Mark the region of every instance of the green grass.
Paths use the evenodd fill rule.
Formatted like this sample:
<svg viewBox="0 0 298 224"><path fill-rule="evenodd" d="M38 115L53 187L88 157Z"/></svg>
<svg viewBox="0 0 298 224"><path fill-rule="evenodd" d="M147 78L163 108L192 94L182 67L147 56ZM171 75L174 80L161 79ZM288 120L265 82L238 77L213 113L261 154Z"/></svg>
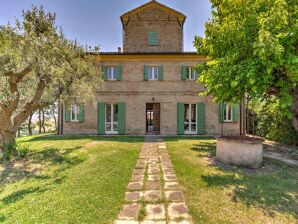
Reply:
<svg viewBox="0 0 298 224"><path fill-rule="evenodd" d="M30 145L30 151L26 160L19 161L13 164L0 164L0 223L88 223L112 223L124 203L125 190L130 179L144 138L128 137L56 137L40 136L38 137L26 137L18 139L18 143Z"/></svg>
<svg viewBox="0 0 298 224"><path fill-rule="evenodd" d="M260 223L272 223L276 224L289 223L298 223L298 173L297 169L286 167L280 164L267 164L263 169L254 170L223 165L214 160L215 152L215 140L206 138L166 138L166 143L181 186L191 213L196 224L201 223L216 224L235 223L251 224Z"/></svg>

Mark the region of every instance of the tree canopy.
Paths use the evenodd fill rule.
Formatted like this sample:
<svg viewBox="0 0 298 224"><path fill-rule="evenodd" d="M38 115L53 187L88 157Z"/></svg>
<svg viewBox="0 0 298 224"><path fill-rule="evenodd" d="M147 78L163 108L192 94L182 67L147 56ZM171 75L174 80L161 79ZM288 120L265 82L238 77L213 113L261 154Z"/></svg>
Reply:
<svg viewBox="0 0 298 224"><path fill-rule="evenodd" d="M55 14L45 12L43 8L38 8L34 7L30 10L24 11L21 20L17 20L14 26L10 25L0 27L0 140L2 138L2 143L10 143L14 141L15 134L20 125L26 120L33 111L46 107L52 104L59 99L70 101L85 101L93 97L95 92L95 88L100 84L100 77L99 64L95 57L85 53L83 48L78 45L75 41L71 41L66 38L61 28L58 28L55 23Z"/></svg>
<svg viewBox="0 0 298 224"><path fill-rule="evenodd" d="M198 53L207 55L209 60L208 63L200 67L201 71L200 81L204 83L206 87L206 94L212 94L216 101L231 102L238 102L243 100L247 95L251 98L267 98L276 97L280 109L285 117L292 118L294 126L298 132L298 16L298 0L211 0L212 6L212 19L206 23L206 38L196 37L194 44L197 49Z"/></svg>

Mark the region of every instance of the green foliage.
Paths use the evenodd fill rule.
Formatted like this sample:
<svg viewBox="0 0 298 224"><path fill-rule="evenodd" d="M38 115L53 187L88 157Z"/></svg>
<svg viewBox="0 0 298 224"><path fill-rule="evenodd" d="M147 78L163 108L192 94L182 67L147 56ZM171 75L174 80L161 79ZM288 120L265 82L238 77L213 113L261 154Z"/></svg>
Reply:
<svg viewBox="0 0 298 224"><path fill-rule="evenodd" d="M298 145L298 134L292 126L290 119L285 119L282 113L279 108L278 100L274 99L270 99L272 100L267 100L259 105L257 111L257 135L264 137L269 140L276 141L284 144L293 145Z"/></svg>
<svg viewBox="0 0 298 224"><path fill-rule="evenodd" d="M206 87L206 94L212 94L216 101L231 102L239 102L248 94L252 99L260 98L264 96L275 95L279 98L279 108L284 116L291 118L292 116L291 106L293 105L293 94L297 94L298 78L298 0L227 0L223 1L211 0L213 8L212 15L212 20L206 23L206 38L196 37L194 44L197 49L198 53L203 54L208 56L209 62L200 68L201 72L200 81L204 83Z"/></svg>
<svg viewBox="0 0 298 224"><path fill-rule="evenodd" d="M16 150L17 150L18 157L21 158L25 158L29 152L30 147L29 144L17 144Z"/></svg>

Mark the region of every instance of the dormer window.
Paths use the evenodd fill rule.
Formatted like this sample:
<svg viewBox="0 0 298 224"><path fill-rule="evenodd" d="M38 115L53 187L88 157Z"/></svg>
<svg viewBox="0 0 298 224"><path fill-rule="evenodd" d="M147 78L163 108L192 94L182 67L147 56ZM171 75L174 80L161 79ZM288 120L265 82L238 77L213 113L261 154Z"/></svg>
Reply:
<svg viewBox="0 0 298 224"><path fill-rule="evenodd" d="M149 44L149 46L158 46L158 32L149 32L148 40Z"/></svg>

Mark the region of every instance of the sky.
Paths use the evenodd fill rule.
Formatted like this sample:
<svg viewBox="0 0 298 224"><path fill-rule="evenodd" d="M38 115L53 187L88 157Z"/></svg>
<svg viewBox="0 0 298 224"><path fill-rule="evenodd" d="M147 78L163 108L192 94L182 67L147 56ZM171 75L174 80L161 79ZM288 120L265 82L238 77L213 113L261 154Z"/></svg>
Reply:
<svg viewBox="0 0 298 224"><path fill-rule="evenodd" d="M117 51L117 47L122 47L122 27L120 19L121 15L149 1L150 0L0 0L0 25L5 25L9 22L11 24L15 23L15 18L20 18L23 9L30 9L32 5L38 6L43 5L46 11L56 13L56 24L63 27L64 32L69 39L78 41L81 45L96 46L100 46L101 51ZM209 0L157 0L161 3L181 12L187 16L186 22L184 28L184 51L194 51L193 42L195 35L204 36L205 27L205 23L211 16L211 5Z"/></svg>

